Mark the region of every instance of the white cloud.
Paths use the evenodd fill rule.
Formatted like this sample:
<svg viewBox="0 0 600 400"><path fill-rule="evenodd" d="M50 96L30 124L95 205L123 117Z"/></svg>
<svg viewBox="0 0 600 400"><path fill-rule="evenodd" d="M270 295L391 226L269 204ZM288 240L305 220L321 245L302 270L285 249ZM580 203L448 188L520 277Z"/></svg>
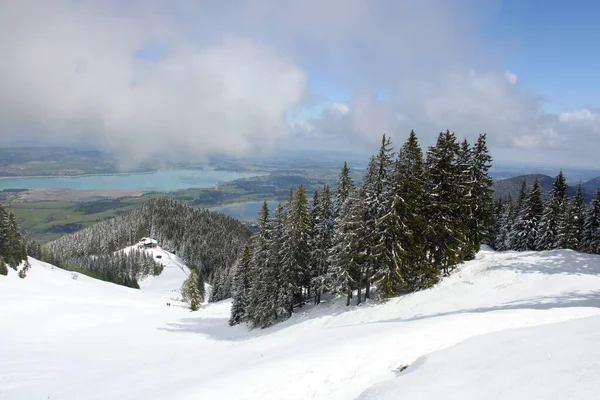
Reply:
<svg viewBox="0 0 600 400"><path fill-rule="evenodd" d="M514 74L509 71L506 71L504 75L507 81L512 85L516 85L518 80L517 75Z"/></svg>
<svg viewBox="0 0 600 400"><path fill-rule="evenodd" d="M583 109L578 111L564 112L559 114L559 122L573 122L594 121L596 118L596 114L592 113L589 109Z"/></svg>

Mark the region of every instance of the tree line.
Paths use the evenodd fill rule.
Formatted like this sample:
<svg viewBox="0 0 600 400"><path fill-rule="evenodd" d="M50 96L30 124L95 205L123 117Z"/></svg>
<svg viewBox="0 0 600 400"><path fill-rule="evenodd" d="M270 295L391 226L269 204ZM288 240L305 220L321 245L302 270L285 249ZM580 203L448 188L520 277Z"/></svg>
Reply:
<svg viewBox="0 0 600 400"><path fill-rule="evenodd" d="M492 181L488 174L492 160L487 148L485 134L481 134L472 147L466 139L458 143L454 132L439 133L436 144L428 148L425 158L414 131L396 154L389 138L384 135L378 153L370 158L361 186L356 185L350 177L350 168L344 163L334 195L326 184L321 191L315 192L311 201L302 185L291 191L286 201L272 212L265 201L258 215L258 231L246 245L238 261L223 277L221 285L228 285L233 298L230 325L246 322L252 327L266 327L290 317L296 307L311 301L318 305L324 292L345 296L347 306L356 295L356 305L371 297L371 287L376 286L380 297L391 297L407 290L412 291L430 287L452 268L463 261L473 258L493 221Z"/></svg>
<svg viewBox="0 0 600 400"><path fill-rule="evenodd" d="M486 243L496 250L514 250L518 251L537 250L568 249L595 254L600 254L600 188L589 208L585 203L581 185L578 186L575 196L571 199L567 194L567 184L561 170L554 180L550 194L544 202L542 198L540 187L536 178L529 189L524 179L515 203L511 195L497 200L494 205L494 222L490 228Z"/></svg>
<svg viewBox="0 0 600 400"><path fill-rule="evenodd" d="M199 276L207 278L210 282L220 269L226 269L235 262L250 234L249 229L241 222L228 216L203 209L193 208L186 204L164 197L147 200L129 212L62 237L50 243L44 249L40 249L40 255L43 260L65 269L75 269L104 280L132 287L138 287L138 279L150 274L159 274L163 267L144 252L133 250L127 254L119 250L135 244L143 237L153 237L165 250L178 254L190 268L197 270Z"/></svg>
<svg viewBox="0 0 600 400"><path fill-rule="evenodd" d="M21 278L24 278L29 267L27 260L27 243L21 234L17 218L10 210L6 210L0 202L0 275L7 275L9 267L15 270ZM20 263L24 263L22 269L18 270Z"/></svg>

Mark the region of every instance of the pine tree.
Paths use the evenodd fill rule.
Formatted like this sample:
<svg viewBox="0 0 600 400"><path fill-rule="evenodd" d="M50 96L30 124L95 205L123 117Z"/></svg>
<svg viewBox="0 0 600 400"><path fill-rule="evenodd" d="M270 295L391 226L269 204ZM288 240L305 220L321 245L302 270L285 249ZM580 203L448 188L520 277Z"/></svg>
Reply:
<svg viewBox="0 0 600 400"><path fill-rule="evenodd" d="M430 262L442 269L447 274L450 267L461 261L461 249L465 247L466 233L465 220L463 214L463 200L464 188L456 163L456 159L459 148L454 134L448 131L439 134L436 145L430 148L427 154L427 189L431 199L427 213L430 217L432 222L432 228L428 241Z"/></svg>
<svg viewBox="0 0 600 400"><path fill-rule="evenodd" d="M313 203L312 218L312 228L311 255L312 275L311 284L315 300L315 304L319 304L321 300L321 296L326 287L328 279L327 274L329 269L328 252L332 245L333 227L331 194L328 186L326 184L320 194L315 196Z"/></svg>
<svg viewBox="0 0 600 400"><path fill-rule="evenodd" d="M346 304L349 307L352 296L352 291L356 284L355 280L356 272L360 264L360 256L357 251L358 243L355 227L357 223L360 223L361 216L358 189L352 188L339 211L334 227L333 244L330 250L329 260L330 260L331 291L340 295L346 295L347 299Z"/></svg>
<svg viewBox="0 0 600 400"><path fill-rule="evenodd" d="M523 202L520 213L515 222L513 242L513 250L522 251L535 250L538 242L538 230L543 211L543 204L541 198L541 192L537 177L534 181L532 188Z"/></svg>
<svg viewBox="0 0 600 400"><path fill-rule="evenodd" d="M559 222L561 214L564 212L567 184L561 170L555 180L549 197L546 202L540 224L538 228L538 235L536 249L541 250L549 250L557 248L559 239Z"/></svg>
<svg viewBox="0 0 600 400"><path fill-rule="evenodd" d="M467 246L465 251L467 259L473 259L475 255L480 249L480 245L493 221L492 179L489 175L489 170L491 167L492 158L489 154L486 143L486 134L480 134L471 154L467 159L469 163L468 169L467 194L468 225Z"/></svg>
<svg viewBox="0 0 600 400"><path fill-rule="evenodd" d="M199 309L201 304L204 300L202 293L198 286L198 272L194 269L192 269L190 274L183 284L181 289L181 293L183 301L189 303L191 311L195 311Z"/></svg>
<svg viewBox="0 0 600 400"><path fill-rule="evenodd" d="M510 233L512 230L512 225L514 218L514 208L513 204L512 197L509 196L508 198L501 202L501 209L497 224L498 228L495 242L496 246L496 250L500 251L509 250L511 245L510 240Z"/></svg>
<svg viewBox="0 0 600 400"><path fill-rule="evenodd" d="M583 193L581 183L578 186L573 204L572 217L572 224L571 228L573 233L574 243L573 249L580 252L582 245L585 222L586 207Z"/></svg>
<svg viewBox="0 0 600 400"><path fill-rule="evenodd" d="M250 243L247 243L235 269L232 291L233 295L233 300L229 324L233 326L234 325L239 324L247 320L247 310L249 298L251 277L252 259L252 248Z"/></svg>
<svg viewBox="0 0 600 400"><path fill-rule="evenodd" d="M511 222L511 228L509 232L508 247L506 250L518 250L522 245L520 234L522 232L521 230L517 231L517 227L520 227L517 220L521 214L524 202L529 194L526 185L525 179L523 179L521 186L513 212L513 218Z"/></svg>
<svg viewBox="0 0 600 400"><path fill-rule="evenodd" d="M578 243L576 228L575 207L574 202L569 201L569 199L564 199L561 214L559 215L558 232L556 240L556 248L563 249L567 249L576 250Z"/></svg>
<svg viewBox="0 0 600 400"><path fill-rule="evenodd" d="M265 200L261 209L258 214L258 231L254 238L254 242L253 255L250 269L252 277L250 287L249 304L247 310L247 316L251 326L256 327L266 327L274 323L277 319L275 298L279 289L277 285L278 279L276 275L276 267L272 262L272 222L270 219L270 211Z"/></svg>
<svg viewBox="0 0 600 400"><path fill-rule="evenodd" d="M281 252L282 256L281 261L282 274L283 296L287 305L288 315L291 315L295 303L304 303L304 297L307 293L310 285L310 276L308 268L310 260L310 249L309 245L310 231L310 219L308 207L308 202L304 188L301 183L294 194L285 219L282 245Z"/></svg>
<svg viewBox="0 0 600 400"><path fill-rule="evenodd" d="M350 176L350 171L348 167L346 162L344 162L344 165L339 175L337 190L335 198L334 211L334 218L337 218L341 209L344 203L350 192L355 186Z"/></svg>
<svg viewBox="0 0 600 400"><path fill-rule="evenodd" d="M594 199L587 213L585 223L582 243L581 250L588 253L596 254L600 254L600 189L598 189Z"/></svg>
<svg viewBox="0 0 600 400"><path fill-rule="evenodd" d="M387 297L395 295L402 289L414 290L419 288L428 287L436 283L439 278L439 270L427 261L427 233L432 229L426 216L427 200L425 174L423 162L423 154L414 131L411 131L410 136L399 152L391 191L393 195L393 202L388 213L378 221L380 236L378 259L381 265L378 277L378 287L382 296Z"/></svg>

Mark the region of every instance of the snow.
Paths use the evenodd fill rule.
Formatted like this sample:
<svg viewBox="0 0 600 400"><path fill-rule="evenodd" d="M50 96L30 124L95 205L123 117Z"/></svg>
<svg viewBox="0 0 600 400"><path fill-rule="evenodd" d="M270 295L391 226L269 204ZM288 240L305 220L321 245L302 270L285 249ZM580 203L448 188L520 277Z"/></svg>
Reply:
<svg viewBox="0 0 600 400"><path fill-rule="evenodd" d="M600 389L600 258L570 251L528 252L494 252L485 248L475 260L464 264L434 288L389 300L382 305L371 300L359 307L344 307L345 299L330 300L316 306L309 306L285 322L267 329L250 331L244 326L228 327L230 300L208 305L193 313L177 301L179 288L188 271L180 259L158 247L145 250L162 256L163 274L143 280L139 291L80 276L75 281L70 273L32 259L28 277L21 281L12 270L0 281L0 399L196 399L200 396L231 399L372 399L427 398L467 399L594 398ZM394 371L405 364L409 367L401 372Z"/></svg>

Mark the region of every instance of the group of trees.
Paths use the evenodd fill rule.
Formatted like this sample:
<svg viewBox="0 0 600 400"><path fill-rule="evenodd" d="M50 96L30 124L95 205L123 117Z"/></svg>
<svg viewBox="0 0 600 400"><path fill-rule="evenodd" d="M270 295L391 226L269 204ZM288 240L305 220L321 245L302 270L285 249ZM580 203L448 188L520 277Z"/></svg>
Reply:
<svg viewBox="0 0 600 400"><path fill-rule="evenodd" d="M596 194L595 198L590 207L586 207L581 186L578 186L575 196L570 199L567 194L567 185L562 170L556 177L546 201L542 200L542 194L537 179L533 183L528 189L524 180L515 203L511 196L497 200L494 205L494 222L490 228L486 242L496 250L515 250L519 251L536 250L569 249L589 253L600 254L600 189Z"/></svg>
<svg viewBox="0 0 600 400"><path fill-rule="evenodd" d="M233 218L203 209L193 208L187 205L165 197L148 200L128 213L99 223L51 242L41 253L43 260L64 268L88 271L94 276L108 281L134 287L138 287L137 280L149 274L159 274L162 268L143 252L134 251L126 254L119 250L137 243L142 237L152 237L166 250L177 254L190 266L196 266L198 274L211 280L222 269L227 269L234 263L251 233L247 226Z"/></svg>
<svg viewBox="0 0 600 400"><path fill-rule="evenodd" d="M383 137L379 152L371 157L360 188L351 181L348 165L344 164L334 197L327 185L309 201L302 185L290 193L285 205L280 204L272 215L265 201L258 217L258 231L245 248L234 268L229 272L233 302L230 324L234 325L245 321L254 327L265 327L287 318L292 314L294 307L311 300L318 304L324 291L346 296L348 306L356 292L356 304L371 296L371 286L376 285L382 297L394 296L404 290L416 290L432 286L439 280L439 276L477 252L493 218L491 179L487 173L492 164L483 133L472 148L467 141L457 142L455 135L448 131L439 134L436 144L428 149L425 160L414 131L396 155L389 138Z"/></svg>
<svg viewBox="0 0 600 400"><path fill-rule="evenodd" d="M20 277L24 278L29 267L27 260L27 243L21 234L16 216L11 211L7 211L0 202L0 275L8 275L8 266L16 271L21 263L24 263L23 267L18 272Z"/></svg>

